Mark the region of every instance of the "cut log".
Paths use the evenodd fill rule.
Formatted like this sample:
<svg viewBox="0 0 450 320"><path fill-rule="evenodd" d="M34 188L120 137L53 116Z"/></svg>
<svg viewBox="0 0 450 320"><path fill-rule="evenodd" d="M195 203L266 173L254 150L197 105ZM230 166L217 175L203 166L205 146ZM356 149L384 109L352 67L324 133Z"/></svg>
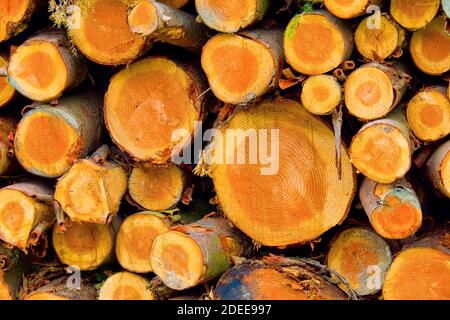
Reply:
<svg viewBox="0 0 450 320"><path fill-rule="evenodd" d="M415 141L412 133L407 123L403 110L396 110L387 116L387 118L370 122L363 126L359 132L353 137L350 149L350 155L351 161L358 171L376 182L388 184L404 177L411 167L412 158L412 154L415 150Z"/></svg>
<svg viewBox="0 0 450 320"><path fill-rule="evenodd" d="M380 18L379 26L377 27L372 26L371 21L372 17L368 17L361 21L355 33L355 45L360 54L365 58L372 61L376 60L381 62L401 49L405 42L405 30L392 21L388 15L381 15Z"/></svg>
<svg viewBox="0 0 450 320"><path fill-rule="evenodd" d="M381 184L367 178L365 178L360 188L359 193L360 200L374 230L381 236L388 239L404 239L414 235L418 230L422 224L422 212L420 203L417 195L410 184L404 179L399 180L391 184Z"/></svg>
<svg viewBox="0 0 450 320"><path fill-rule="evenodd" d="M392 261L392 254L389 246L383 239L373 232L368 229L357 227L345 230L333 241L327 256L327 266L339 273L358 294L362 296L371 295L377 293L382 287L387 272ZM345 291L347 288L342 283L338 285Z"/></svg>
<svg viewBox="0 0 450 320"><path fill-rule="evenodd" d="M1 116L0 119L0 176L14 171L18 167L14 157L14 151L13 142L11 138L14 134L18 122L15 118L6 116Z"/></svg>
<svg viewBox="0 0 450 320"><path fill-rule="evenodd" d="M107 127L112 138L119 147L136 159L142 161L148 161L152 164L166 164L171 160L172 156L189 145L196 130L196 121L200 121L204 118L206 96L201 94L206 91L206 84L197 70L186 65L181 64L163 57L153 57L141 60L131 65L117 74L113 77L105 97L105 118Z"/></svg>
<svg viewBox="0 0 450 320"><path fill-rule="evenodd" d="M30 181L14 184L0 189L0 238L7 243L17 247L26 252L29 246L37 244L40 237L46 230L52 226L56 219L55 208L52 197L53 191L44 184L39 182Z"/></svg>
<svg viewBox="0 0 450 320"><path fill-rule="evenodd" d="M365 121L375 120L385 116L398 105L407 90L407 87L411 77L396 66L382 64L375 62L371 62L360 67L351 73L345 83L344 91L345 97L345 103L350 113L359 119Z"/></svg>
<svg viewBox="0 0 450 320"><path fill-rule="evenodd" d="M99 146L101 137L102 126L101 107L100 97L92 94L85 93L62 98L56 106L45 104L36 104L32 110L26 113L18 125L14 142L16 157L23 168L33 174L44 177L58 177L64 174L77 159L82 158Z"/></svg>
<svg viewBox="0 0 450 320"><path fill-rule="evenodd" d="M77 47L85 56L99 64L108 65L116 65L128 63L137 58L146 52L148 48L148 44L143 37L132 32L129 28L127 21L128 5L132 4L135 0L72 0L68 2L78 5L79 11L79 17L73 26L73 19L62 20L62 24L66 25L70 38ZM61 6L53 16L53 20L56 22L66 15L66 6Z"/></svg>
<svg viewBox="0 0 450 320"><path fill-rule="evenodd" d="M339 106L342 100L342 87L338 80L334 76L326 75L316 75L308 78L303 84L301 95L301 101L303 106L311 113L317 115L325 115L329 114Z"/></svg>
<svg viewBox="0 0 450 320"><path fill-rule="evenodd" d="M118 261L123 268L131 272L142 273L147 273L152 272L150 261L150 255L154 238L162 233L169 231L169 222L167 218L148 212L142 212L131 215L125 219L121 226L117 236L115 250Z"/></svg>
<svg viewBox="0 0 450 320"><path fill-rule="evenodd" d="M371 13L372 10L366 11L370 6L374 5L379 7L383 5L384 0L323 0L323 2L327 10L328 10L334 15L342 19L350 19L367 13Z"/></svg>
<svg viewBox="0 0 450 320"><path fill-rule="evenodd" d="M62 263L84 270L93 270L112 261L114 257L114 248L115 238L121 222L119 217L115 216L109 225L74 222L67 222L67 231L63 233L59 233L59 229L56 224L53 230L53 246L55 251Z"/></svg>
<svg viewBox="0 0 450 320"><path fill-rule="evenodd" d="M439 9L440 5L440 0L429 0L425 1L409 0L392 0L390 4L390 15L401 25L406 28L410 30L415 30L420 29L426 26L436 15Z"/></svg>
<svg viewBox="0 0 450 320"><path fill-rule="evenodd" d="M60 178L56 186L54 198L60 203L63 210L68 214L72 221L106 224L112 217L117 214L121 200L126 191L128 180L125 171L120 165L115 162L104 159L104 161L96 161L92 157L88 159L78 160L70 169L67 173ZM108 148L106 145L101 148Z"/></svg>
<svg viewBox="0 0 450 320"><path fill-rule="evenodd" d="M268 10L271 0L195 0L196 8L202 22L206 24L210 28L225 33L233 33L250 26L262 20Z"/></svg>
<svg viewBox="0 0 450 320"><path fill-rule="evenodd" d="M132 31L147 38L147 41L153 42L157 41L166 42L181 47L195 51L200 51L207 39L206 29L196 21L194 16L164 4L150 0L140 0L133 6L128 15L128 23Z"/></svg>
<svg viewBox="0 0 450 320"><path fill-rule="evenodd" d="M218 126L214 141L205 152L205 168L203 173L210 175L213 179L218 200L224 213L235 225L254 240L268 246L283 246L304 243L316 238L345 219L356 188L355 175L345 148L341 147L342 157L342 176L340 180L335 163L335 139L332 129L319 119L307 112L300 104L291 100L281 99L268 100L254 106L238 109L228 121ZM247 138L249 142L247 149Z"/></svg>
<svg viewBox="0 0 450 320"><path fill-rule="evenodd" d="M83 280L81 283L81 288L71 288L69 285L71 284L69 278L64 276L52 281L46 285L28 294L21 299L26 300L97 300L97 291L95 287L87 281Z"/></svg>
<svg viewBox="0 0 450 320"><path fill-rule="evenodd" d="M435 189L450 199L450 140L441 145L437 148L429 159L426 165L426 173L430 181Z"/></svg>
<svg viewBox="0 0 450 320"><path fill-rule="evenodd" d="M418 241L401 252L394 260L387 274L383 290L383 298L386 300L450 300L450 231L448 227L440 230Z"/></svg>
<svg viewBox="0 0 450 320"><path fill-rule="evenodd" d="M326 277L324 276L323 271L306 263L299 260L281 257L266 257L262 261L254 260L248 260L241 263L230 269L221 277L216 286L213 293L214 300L346 300L348 296Z"/></svg>
<svg viewBox="0 0 450 320"><path fill-rule="evenodd" d="M19 291L22 286L24 273L27 271L28 267L25 257L18 249L7 249L0 241L0 300L13 300L18 297Z"/></svg>
<svg viewBox="0 0 450 320"><path fill-rule="evenodd" d="M251 244L228 220L221 218L207 217L197 222L186 226L176 226L170 231L161 234L154 239L150 257L150 262L154 273L169 287L176 290L186 289L216 278L233 265L232 256L247 256L251 251Z"/></svg>
<svg viewBox="0 0 450 320"><path fill-rule="evenodd" d="M7 78L5 74L5 76L0 75L0 109L5 106L12 101L16 94L15 95L16 92L13 86L9 83ZM6 55L4 55L0 54L0 69L6 70L7 63L7 59Z"/></svg>
<svg viewBox="0 0 450 320"><path fill-rule="evenodd" d="M413 98L409 101L407 109L407 118L409 125L417 138L425 142L430 142L439 140L450 134L450 102L447 93L447 87L427 87L415 94Z"/></svg>
<svg viewBox="0 0 450 320"><path fill-rule="evenodd" d="M295 16L289 23L284 35L284 49L287 62L297 71L303 74L314 75L325 73L334 69L350 57L353 49L353 36L348 26L342 21L333 16L326 11L319 11L308 12Z"/></svg>
<svg viewBox="0 0 450 320"><path fill-rule="evenodd" d="M208 78L210 86L216 97L227 103L234 104L246 103L259 97L265 93L275 88L278 84L283 66L284 61L282 45L283 34L281 30L275 29L268 30L256 29L235 34L221 34L214 37L209 41L203 49L202 58L202 66Z"/></svg>
<svg viewBox="0 0 450 320"><path fill-rule="evenodd" d="M27 28L29 21L33 14L46 5L46 1L42 0L2 0L0 3L0 43L7 40L12 37L23 31Z"/></svg>
<svg viewBox="0 0 450 320"><path fill-rule="evenodd" d="M450 37L446 30L446 19L443 17L437 17L424 28L413 33L410 43L410 51L412 59L416 66L422 71L431 75L440 75L450 70Z"/></svg>
<svg viewBox="0 0 450 320"><path fill-rule="evenodd" d="M64 91L77 87L87 77L87 65L85 59L80 55L75 56L71 49L69 41L63 31L57 30L51 31L43 31L30 38L17 48L11 54L7 69L9 81L17 91L29 99L37 101L49 101L60 97Z"/></svg>
<svg viewBox="0 0 450 320"><path fill-rule="evenodd" d="M156 166L147 166L145 165L134 167L130 176L128 183L128 191L131 198L137 205L147 210L162 211L174 208L179 203L182 198L185 187L186 178L183 170L176 166L171 164L166 167Z"/></svg>

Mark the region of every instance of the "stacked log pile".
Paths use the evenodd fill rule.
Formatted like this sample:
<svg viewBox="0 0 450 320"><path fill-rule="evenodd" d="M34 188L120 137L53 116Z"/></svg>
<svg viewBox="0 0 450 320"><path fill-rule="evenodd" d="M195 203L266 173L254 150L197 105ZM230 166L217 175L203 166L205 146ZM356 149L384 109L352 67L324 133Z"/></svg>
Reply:
<svg viewBox="0 0 450 320"><path fill-rule="evenodd" d="M0 300L71 300L260 299L319 300L372 299L450 299L450 27L449 0L346 0L300 1L282 0L1 0L0 5Z"/></svg>

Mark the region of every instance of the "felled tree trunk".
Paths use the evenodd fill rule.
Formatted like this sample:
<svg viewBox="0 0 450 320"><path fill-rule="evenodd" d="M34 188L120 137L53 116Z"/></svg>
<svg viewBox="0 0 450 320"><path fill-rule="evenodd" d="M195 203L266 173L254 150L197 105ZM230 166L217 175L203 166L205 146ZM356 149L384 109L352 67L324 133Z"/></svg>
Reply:
<svg viewBox="0 0 450 320"><path fill-rule="evenodd" d="M316 75L326 73L336 68L342 63L349 58L353 50L353 36L349 26L326 11L317 10L312 12L306 12L298 15L291 19L284 34L284 49L287 62L297 71L303 74L310 75Z"/></svg>
<svg viewBox="0 0 450 320"><path fill-rule="evenodd" d="M389 65L373 62L364 65L352 72L345 83L345 103L350 113L363 121L368 121L378 119L385 116L398 105L405 94L411 77L398 67Z"/></svg>
<svg viewBox="0 0 450 320"><path fill-rule="evenodd" d="M6 116L1 116L0 119L0 176L9 173L13 172L18 166L16 161L14 157L14 150L12 138L14 135L18 121L15 118Z"/></svg>
<svg viewBox="0 0 450 320"><path fill-rule="evenodd" d="M71 48L65 33L59 30L43 30L27 40L17 48L11 54L7 69L9 81L17 91L29 99L37 101L49 101L60 97L64 91L77 87L87 77L87 65L85 59L80 55L74 55Z"/></svg>
<svg viewBox="0 0 450 320"><path fill-rule="evenodd" d="M233 256L247 256L251 251L251 245L242 233L237 230L228 220L221 218L208 217L186 226L177 226L167 232L161 234L154 239L150 257L150 262L154 273L169 287L178 290L190 288L217 277L231 267Z"/></svg>
<svg viewBox="0 0 450 320"><path fill-rule="evenodd" d="M366 11L370 6L374 6L381 7L384 1L385 0L357 0L343 1L345 2L334 0L323 0L325 7L334 15L342 19L350 19L367 13L371 13L371 11L367 12Z"/></svg>
<svg viewBox="0 0 450 320"><path fill-rule="evenodd" d="M325 115L329 114L339 106L342 100L342 87L338 80L334 76L328 75L318 75L309 77L302 85L301 96L302 105L311 113L317 115Z"/></svg>
<svg viewBox="0 0 450 320"><path fill-rule="evenodd" d="M112 79L105 98L105 121L110 134L117 145L135 159L141 161L147 161L151 164L168 164L179 151L190 145L191 139L198 130L196 122L203 120L205 114L206 90L207 86L199 71L189 66L174 61L164 57L150 57L132 64L127 68L116 74ZM153 119L150 123L147 119Z"/></svg>
<svg viewBox="0 0 450 320"><path fill-rule="evenodd" d="M63 210L68 214L72 221L95 223L106 224L113 216L117 214L121 200L125 193L127 188L127 177L125 171L120 165L115 162L107 160L109 151L109 147L103 144L91 157L87 159L78 160L69 170L66 174L59 179L56 188L54 197L61 205Z"/></svg>
<svg viewBox="0 0 450 320"><path fill-rule="evenodd" d="M2 108L12 101L16 95L16 92L13 86L8 82L6 66L7 66L7 55L4 55L0 53L0 109Z"/></svg>
<svg viewBox="0 0 450 320"><path fill-rule="evenodd" d="M89 93L83 93L62 98L56 106L37 103L31 110L27 112L18 125L14 141L15 153L18 160L22 167L31 173L40 176L49 178L58 177L64 174L77 159L85 157L100 145L103 120L101 112L101 101L99 96Z"/></svg>
<svg viewBox="0 0 450 320"><path fill-rule="evenodd" d="M39 239L44 232L52 226L56 219L56 213L57 207L53 201L53 190L49 189L45 184L37 182L32 181L14 184L6 187L0 190L0 238L9 244L17 247L26 252L29 246L37 244Z"/></svg>
<svg viewBox="0 0 450 320"><path fill-rule="evenodd" d="M388 184L404 177L411 167L412 158L412 154L415 150L416 142L410 129L403 111L399 109L391 113L384 119L373 121L363 126L359 132L354 136L350 148L350 158L356 169L370 179L380 183Z"/></svg>
<svg viewBox="0 0 450 320"><path fill-rule="evenodd" d="M380 237L369 229L356 227L348 229L339 234L337 238L332 243L327 256L327 266L337 272L346 279L348 283L359 295L364 296L377 293L382 288L386 274L392 261L392 255L389 245ZM346 291L347 287L341 283L339 285L342 290Z"/></svg>
<svg viewBox="0 0 450 320"><path fill-rule="evenodd" d="M195 0L196 9L199 15L199 19L210 28L225 33L234 33L240 30L248 27L262 20L270 7L271 0L242 0L238 1L222 0Z"/></svg>
<svg viewBox="0 0 450 320"><path fill-rule="evenodd" d="M93 270L112 261L114 257L114 244L117 232L120 226L121 220L116 215L109 225L74 222L67 221L67 231L62 234L56 224L53 230L53 246L55 251L62 263L84 270Z"/></svg>
<svg viewBox="0 0 450 320"><path fill-rule="evenodd" d="M133 6L128 15L128 23L132 31L147 38L147 41L153 42L157 41L166 42L181 47L195 51L200 51L207 39L206 29L196 21L194 16L172 7L152 0L140 0Z"/></svg>
<svg viewBox="0 0 450 320"><path fill-rule="evenodd" d="M324 267L319 265L311 264L301 260L274 256L269 256L260 260L247 260L230 269L221 277L216 286L213 293L213 298L217 300L331 300L346 300L348 296L332 282L324 276Z"/></svg>
<svg viewBox="0 0 450 320"><path fill-rule="evenodd" d="M439 9L440 5L440 0L433 0L423 1L419 2L414 0L391 0L390 3L390 15L401 25L406 28L410 30L415 30L420 29L426 26L436 15Z"/></svg>
<svg viewBox="0 0 450 320"><path fill-rule="evenodd" d="M23 274L27 271L28 267L25 257L18 249L7 249L0 241L0 300L13 300L17 298L18 294L23 282Z"/></svg>
<svg viewBox="0 0 450 320"><path fill-rule="evenodd" d="M429 159L426 165L426 173L429 180L437 191L449 198L450 198L450 140L449 140L438 147L433 153Z"/></svg>
<svg viewBox="0 0 450 320"><path fill-rule="evenodd" d="M52 281L44 286L28 294L21 299L26 300L97 300L97 289L91 284L88 281L82 280L79 288L69 286L72 285L71 280L67 277L64 276Z"/></svg>
<svg viewBox="0 0 450 320"><path fill-rule="evenodd" d="M175 295L176 291L165 286L160 279L156 277L150 280L142 276L127 272L118 272L107 279L102 286L99 293L99 300L164 300Z"/></svg>
<svg viewBox="0 0 450 320"><path fill-rule="evenodd" d="M386 300L450 300L450 289L448 285L450 278L450 231L448 225L421 239L404 249L394 260L391 267L388 271L383 289L383 298Z"/></svg>
<svg viewBox="0 0 450 320"><path fill-rule="evenodd" d="M335 138L332 130L320 119L307 112L300 104L288 99L279 98L243 108L238 108L228 121L217 125L213 143L204 152L201 163L195 168L198 174L208 174L212 177L220 206L227 217L240 229L254 240L266 246L284 246L304 243L316 238L345 219L356 188L354 172L345 148L341 147L342 155L342 173L340 179L335 163Z"/></svg>
<svg viewBox="0 0 450 320"><path fill-rule="evenodd" d="M378 183L365 177L359 191L359 198L374 230L381 236L388 239L404 239L414 235L422 224L422 211L420 202L416 193L406 179L402 179L390 184L386 184Z"/></svg>
<svg viewBox="0 0 450 320"><path fill-rule="evenodd" d="M274 89L278 84L284 62L282 44L283 34L281 30L275 29L268 30L258 29L244 31L237 34L220 34L210 39L203 49L202 58L202 66L208 78L212 90L219 99L227 103L234 104L247 103L261 96L267 92Z"/></svg>

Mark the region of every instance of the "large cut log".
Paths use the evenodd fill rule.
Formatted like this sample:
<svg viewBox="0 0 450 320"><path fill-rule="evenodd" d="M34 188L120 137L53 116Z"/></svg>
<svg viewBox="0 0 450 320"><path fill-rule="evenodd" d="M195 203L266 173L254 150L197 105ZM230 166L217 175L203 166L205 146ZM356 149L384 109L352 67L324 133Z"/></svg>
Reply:
<svg viewBox="0 0 450 320"><path fill-rule="evenodd" d="M220 34L209 40L203 49L202 58L202 66L208 78L210 86L216 97L227 103L234 104L246 103L259 97L277 87L284 61L282 44L283 38L283 34L281 30L275 29L266 30L260 29L253 30L240 32L239 34Z"/></svg>
<svg viewBox="0 0 450 320"><path fill-rule="evenodd" d="M362 296L374 294L381 290L386 274L392 261L392 255L389 245L380 237L369 229L357 227L348 229L339 234L337 238L331 244L327 257L327 266L339 273L358 294ZM339 285L344 291L348 289L341 282Z"/></svg>
<svg viewBox="0 0 450 320"><path fill-rule="evenodd" d="M410 52L413 61L418 68L425 73L432 75L440 75L450 70L450 37L447 32L446 27L446 18L442 17L437 17L424 28L413 33L410 43Z"/></svg>
<svg viewBox="0 0 450 320"><path fill-rule="evenodd" d="M0 189L0 238L9 244L17 247L26 252L29 246L37 244L40 237L44 232L52 226L56 219L56 213L57 207L53 200L53 191L41 182L30 181L14 184Z"/></svg>
<svg viewBox="0 0 450 320"><path fill-rule="evenodd" d="M261 261L255 260L247 260L240 263L226 272L219 280L213 292L213 298L217 300L347 300L347 295L341 290L324 274L324 267L301 260L281 257L271 256L263 258Z"/></svg>
<svg viewBox="0 0 450 320"><path fill-rule="evenodd" d="M282 246L303 243L316 238L345 219L355 192L356 185L354 172L345 148L341 147L342 155L341 179L335 164L335 138L332 130L320 119L308 113L300 104L290 100L280 98L266 101L250 107L238 108L228 121L218 125L214 137L214 141L204 152L204 169L201 164L197 168L197 172L210 175L213 179L218 200L226 216L239 228L257 242L270 246Z"/></svg>
<svg viewBox="0 0 450 320"><path fill-rule="evenodd" d="M154 42L158 41L165 42L194 51L200 51L207 39L206 28L195 20L195 16L182 11L152 0L140 0L133 6L128 15L128 24L133 32L146 37L147 41Z"/></svg>
<svg viewBox="0 0 450 320"><path fill-rule="evenodd" d="M365 178L363 181L359 191L359 198L374 230L381 236L388 239L404 239L414 235L422 225L422 211L420 202L416 193L410 184L404 179L402 179L390 184L384 184Z"/></svg>
<svg viewBox="0 0 450 320"><path fill-rule="evenodd" d="M21 299L26 300L97 300L97 290L92 284L87 281L82 279L80 284L80 288L72 287L70 286L72 285L70 277L64 276L54 280L32 292L26 295Z"/></svg>
<svg viewBox="0 0 450 320"><path fill-rule="evenodd" d="M60 228L56 224L53 230L53 246L55 251L62 263L83 270L93 270L112 261L114 257L114 245L117 232L120 226L121 220L116 215L109 225L74 222L67 221L67 231L60 233Z"/></svg>
<svg viewBox="0 0 450 320"><path fill-rule="evenodd" d="M0 43L10 38L23 31L28 27L28 23L34 13L38 12L42 8L44 8L47 1L43 0L2 0L0 3Z"/></svg>
<svg viewBox="0 0 450 320"><path fill-rule="evenodd" d="M18 122L14 117L2 116L0 118L0 176L9 173L13 171L18 167L14 157L14 150L12 138L14 134Z"/></svg>
<svg viewBox="0 0 450 320"><path fill-rule="evenodd" d="M72 51L71 46L64 32L59 30L44 30L28 39L24 43L14 50L10 57L7 70L9 82L13 85L16 90L29 99L37 101L49 101L58 98L65 91L76 87L87 77L87 65L85 59L80 55L75 55Z"/></svg>
<svg viewBox="0 0 450 320"><path fill-rule="evenodd" d="M131 215L124 220L119 230L116 241L115 249L117 258L120 265L125 269L131 272L142 273L148 273L153 271L150 263L150 256L154 239L160 234L169 231L169 219L163 215L150 212L142 212Z"/></svg>
<svg viewBox="0 0 450 320"><path fill-rule="evenodd" d="M378 119L385 116L398 105L405 94L411 77L396 66L389 65L373 62L364 65L352 72L346 81L344 90L345 98L345 103L350 113L361 120L368 121Z"/></svg>
<svg viewBox="0 0 450 320"><path fill-rule="evenodd" d="M79 160L59 179L56 186L54 198L59 202L63 210L68 214L72 221L106 224L118 212L121 200L126 191L128 180L124 169L117 163L106 159L108 155L109 150L108 146L104 145L97 150L90 158Z"/></svg>
<svg viewBox="0 0 450 320"><path fill-rule="evenodd" d="M450 230L448 225L440 229L410 245L395 258L386 276L385 283L383 289L383 298L386 300L450 300Z"/></svg>
<svg viewBox="0 0 450 320"><path fill-rule="evenodd" d="M326 11L317 10L319 11L307 12L298 15L291 19L284 35L284 49L287 62L298 72L309 75L315 75L325 73L334 69L350 57L353 50L353 36L349 27L342 21L338 19Z"/></svg>
<svg viewBox="0 0 450 320"><path fill-rule="evenodd" d="M401 25L406 28L410 30L415 30L420 29L426 26L436 15L439 9L440 5L440 0L428 0L424 1L410 0L392 0L390 3L390 13L393 18Z"/></svg>
<svg viewBox="0 0 450 320"><path fill-rule="evenodd" d="M35 175L46 177L58 177L64 174L77 159L82 158L99 146L102 128L101 103L100 97L90 93L84 93L75 95L63 97L56 106L37 103L27 112L18 125L14 141L15 153L18 160L24 169Z"/></svg>
<svg viewBox="0 0 450 320"><path fill-rule="evenodd" d="M378 8L383 4L384 0L351 0L347 1L337 0L323 0L323 2L327 10L328 10L334 15L340 18L345 19L350 19L368 13L372 13L373 9L368 11L366 10L371 8L371 6L377 6Z"/></svg>
<svg viewBox="0 0 450 320"><path fill-rule="evenodd" d="M425 142L430 142L439 140L450 134L450 102L448 98L447 87L437 86L427 87L416 93L413 98L409 101L407 108L407 118L409 125L417 138Z"/></svg>
<svg viewBox="0 0 450 320"><path fill-rule="evenodd" d="M202 22L212 29L225 33L233 33L250 26L262 20L270 7L271 0L195 0L196 9Z"/></svg>
<svg viewBox="0 0 450 320"><path fill-rule="evenodd" d="M233 265L232 256L246 256L250 254L252 247L250 242L230 222L223 218L210 216L186 226L177 226L170 230L157 236L154 240L150 255L150 261L153 271L167 286L176 290L181 290L189 288L218 277Z"/></svg>
<svg viewBox="0 0 450 320"><path fill-rule="evenodd" d="M198 70L187 65L179 63L164 57L153 57L144 59L132 64L127 68L121 71L113 77L105 97L105 121L110 134L116 144L134 158L141 161L148 161L154 164L166 164L171 160L172 156L189 145L192 137L196 130L196 121L200 121L204 118L206 97L203 93L207 90L207 86Z"/></svg>
<svg viewBox="0 0 450 320"><path fill-rule="evenodd" d="M182 198L186 183L186 175L182 169L172 164L165 166L151 166L143 164L142 166L135 166L132 171L128 181L128 191L131 198L137 205L147 210L160 211L171 209L175 207L179 203Z"/></svg>
<svg viewBox="0 0 450 320"><path fill-rule="evenodd" d="M429 159L426 165L426 173L430 181L435 189L450 199L450 140L444 143L437 148L433 153Z"/></svg>
<svg viewBox="0 0 450 320"><path fill-rule="evenodd" d="M412 158L412 154L415 150L416 142L406 120L406 116L402 110L398 109L390 113L386 118L370 122L363 126L357 134L353 138L350 148L350 157L353 164L357 170L372 180L382 183L392 183L397 180L404 177L411 167Z"/></svg>
<svg viewBox="0 0 450 320"><path fill-rule="evenodd" d="M6 67L7 65L7 56L0 53L0 70L4 70L5 75L1 74L0 75L0 108L4 107L5 106L12 101L16 94L15 95L16 92L13 86L8 82L7 75Z"/></svg>
<svg viewBox="0 0 450 320"><path fill-rule="evenodd" d="M309 77L306 81L303 82L301 94L301 101L303 106L310 112L317 115L325 115L329 114L339 106L342 100L343 90L341 85L335 77L330 75L318 75Z"/></svg>
<svg viewBox="0 0 450 320"><path fill-rule="evenodd" d="M28 268L28 265L26 260L24 254L17 249L7 249L0 240L0 300L13 300L18 298L19 291L22 286L23 282L24 272L26 272Z"/></svg>

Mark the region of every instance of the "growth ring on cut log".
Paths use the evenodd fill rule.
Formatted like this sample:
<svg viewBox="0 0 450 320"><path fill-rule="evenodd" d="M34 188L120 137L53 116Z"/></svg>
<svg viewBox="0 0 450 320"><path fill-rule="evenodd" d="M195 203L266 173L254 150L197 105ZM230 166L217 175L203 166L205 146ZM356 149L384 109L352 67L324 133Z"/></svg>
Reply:
<svg viewBox="0 0 450 320"><path fill-rule="evenodd" d="M353 36L348 26L343 22L325 11L312 11L314 12L300 14L294 17L289 23L284 35L284 49L287 62L298 72L309 75L315 75L328 72L339 66L343 62L350 57L353 49Z"/></svg>
<svg viewBox="0 0 450 320"><path fill-rule="evenodd" d="M281 246L302 243L316 238L343 220L346 216L355 191L355 176L346 151L342 146L342 176L340 180L335 163L335 138L332 130L318 118L310 114L298 103L285 99L265 101L246 110L241 109L233 115L231 119L219 127L221 133L211 147L218 160L213 162L208 169L209 173L213 180L220 204L227 217L239 228L256 241L269 246ZM226 129L235 129L236 134L230 138L236 141L233 153L227 152L227 156L234 156L237 146L245 155L245 159L253 160L240 164L234 160L231 165L218 156L225 149ZM260 158L247 147L246 139L253 140L250 148L259 149ZM267 150L266 156L272 155L271 167L267 158L260 157ZM266 133L268 145L263 142ZM260 141L258 147L258 132Z"/></svg>
<svg viewBox="0 0 450 320"><path fill-rule="evenodd" d="M87 66L85 63L85 59L80 56L74 56L70 48L69 42L65 34L61 31L51 31L47 32L42 32L30 38L17 48L11 55L8 65L8 77L11 84L23 95L32 100L39 101L48 101L60 97L64 90L74 88L84 80L87 74Z"/></svg>
<svg viewBox="0 0 450 320"><path fill-rule="evenodd" d="M392 183L396 180L404 177L411 167L411 159L414 148L412 136L406 121L406 117L400 112L393 112L387 118L371 122L363 126L359 132L353 137L350 149L350 153L351 161L358 171L373 180L382 183Z"/></svg>
<svg viewBox="0 0 450 320"><path fill-rule="evenodd" d="M101 102L97 96L89 94L74 95L61 98L56 106L41 104L26 113L18 125L14 141L15 153L18 160L25 169L33 174L45 177L58 177L65 173L76 160L85 156L99 145L102 127Z"/></svg>
<svg viewBox="0 0 450 320"><path fill-rule="evenodd" d="M439 9L440 5L440 0L428 0L424 1L410 0L392 0L390 4L390 13L393 18L402 26L406 28L411 30L415 30L420 29L426 26L436 15Z"/></svg>
<svg viewBox="0 0 450 320"><path fill-rule="evenodd" d="M409 101L407 109L407 118L409 125L417 138L425 142L436 141L447 136L450 132L450 102L447 95L447 88L443 87L428 87L415 94L413 98Z"/></svg>
<svg viewBox="0 0 450 320"><path fill-rule="evenodd" d="M331 13L339 18L348 19L356 17L362 15L366 13L366 9L371 5L381 5L384 0L322 0L327 10L329 10Z"/></svg>
<svg viewBox="0 0 450 320"><path fill-rule="evenodd" d="M132 168L133 169L128 182L128 188L129 194L133 201L140 206L147 210L162 211L175 207L181 199L184 190L185 182L184 172L178 167L172 164L168 165L170 166L164 167L145 166Z"/></svg>
<svg viewBox="0 0 450 320"><path fill-rule="evenodd" d="M131 272L142 273L147 273L152 272L150 261L150 255L154 238L160 234L169 230L167 221L163 218L149 213L144 212L131 215L124 220L120 228L117 236L115 249L117 258L121 266L125 269Z"/></svg>
<svg viewBox="0 0 450 320"><path fill-rule="evenodd" d="M209 40L203 49L202 58L202 66L208 78L210 86L216 97L227 103L234 104L246 103L262 95L277 85L283 64L282 38L283 36L281 30L268 30L256 29L238 34L220 34Z"/></svg>
<svg viewBox="0 0 450 320"><path fill-rule="evenodd" d="M205 87L200 75L196 70L163 57L154 57L141 60L131 65L117 74L113 77L105 97L105 119L110 135L119 147L140 161L148 161L154 164L165 164L169 162L172 155L187 146L195 132L196 121L202 121L204 114L203 106ZM182 130L182 132L173 139L176 130Z"/></svg>
<svg viewBox="0 0 450 320"><path fill-rule="evenodd" d="M14 87L9 84L7 77L4 77L0 76L0 108L1 108L11 101L15 94L15 90ZM6 67L7 63L6 59L0 54L0 68Z"/></svg>
<svg viewBox="0 0 450 320"><path fill-rule="evenodd" d="M328 75L316 75L308 78L303 84L301 95L301 101L303 106L310 112L317 115L325 115L331 113L340 104L342 97L342 87L335 77Z"/></svg>
<svg viewBox="0 0 450 320"><path fill-rule="evenodd" d="M42 6L43 0L2 0L0 3L0 43L19 33L25 29L30 18L36 9Z"/></svg>
<svg viewBox="0 0 450 320"><path fill-rule="evenodd" d="M202 22L212 29L214 29L223 33L234 33L251 25L262 20L269 7L270 0L195 0L196 9L201 18Z"/></svg>
<svg viewBox="0 0 450 320"><path fill-rule="evenodd" d="M73 221L76 221L105 224L111 215L117 214L121 200L126 191L127 185L127 177L123 168L114 162L110 161L106 161L100 164L90 159L84 159L78 161L71 167L67 173L60 178L57 184L54 197L61 205L62 208Z"/></svg>
<svg viewBox="0 0 450 320"><path fill-rule="evenodd" d="M141 276L128 272L118 272L107 279L102 286L99 293L99 300L155 300L154 294L148 288L150 283L147 279Z"/></svg>
<svg viewBox="0 0 450 320"><path fill-rule="evenodd" d="M127 21L127 5L132 4L134 0L76 0L73 2L81 8L81 16L79 22L79 26L72 27L68 32L72 40L80 51L88 58L100 64L107 65L115 65L124 64L135 59L145 52L147 48L147 44L144 38L132 32L129 28Z"/></svg>
<svg viewBox="0 0 450 320"><path fill-rule="evenodd" d="M443 17L437 17L424 28L413 33L410 43L410 51L412 59L416 66L422 71L431 75L440 75L450 70L450 36L446 30L446 19Z"/></svg>
<svg viewBox="0 0 450 320"><path fill-rule="evenodd" d="M327 266L340 274L359 295L369 295L377 293L382 287L386 273L392 261L392 255L388 244L383 239L373 232L367 229L358 227L345 230L333 241L327 256ZM346 287L342 284L338 285L345 291Z"/></svg>

